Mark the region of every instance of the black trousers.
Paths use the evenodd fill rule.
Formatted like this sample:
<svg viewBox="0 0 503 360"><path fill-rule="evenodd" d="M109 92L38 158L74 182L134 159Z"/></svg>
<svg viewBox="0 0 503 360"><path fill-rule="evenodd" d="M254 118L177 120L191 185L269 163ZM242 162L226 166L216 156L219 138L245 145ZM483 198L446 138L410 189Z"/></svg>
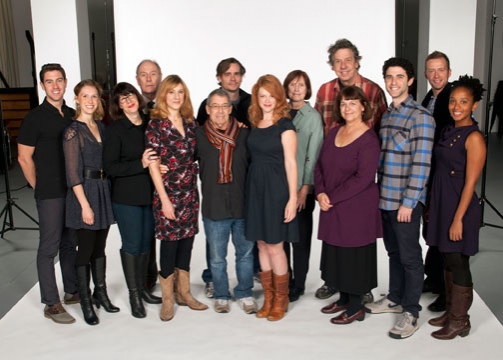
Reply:
<svg viewBox="0 0 503 360"><path fill-rule="evenodd" d="M41 295L41 302L47 305L54 305L60 301L58 289L55 275L54 260L59 252L59 257L63 283L65 292L73 294L77 291L77 281L75 269L75 263L77 252L77 239L75 230L64 227L65 219L65 198L57 198L55 199L37 199L36 203L39 219L40 239L37 254L37 269Z"/></svg>
<svg viewBox="0 0 503 360"><path fill-rule="evenodd" d="M176 268L187 271L190 271L190 264L193 245L194 237L190 237L175 241L161 241L160 250L160 258L159 260L161 277L166 278L174 273L174 269Z"/></svg>
<svg viewBox="0 0 503 360"><path fill-rule="evenodd" d="M90 263L91 259L95 259L105 257L105 253L106 241L109 230L109 226L105 229L96 230L82 229L78 229L77 232L78 249L76 262L76 266L84 266Z"/></svg>
<svg viewBox="0 0 503 360"><path fill-rule="evenodd" d="M304 209L297 213L297 216L299 228L299 242L293 243L284 242L284 248L287 258L289 266L289 271L291 275L291 287L303 290L305 289L305 283L309 267L309 262L311 250L311 243L313 227L313 213L315 205L315 198L314 194L308 194L306 198L306 205Z"/></svg>

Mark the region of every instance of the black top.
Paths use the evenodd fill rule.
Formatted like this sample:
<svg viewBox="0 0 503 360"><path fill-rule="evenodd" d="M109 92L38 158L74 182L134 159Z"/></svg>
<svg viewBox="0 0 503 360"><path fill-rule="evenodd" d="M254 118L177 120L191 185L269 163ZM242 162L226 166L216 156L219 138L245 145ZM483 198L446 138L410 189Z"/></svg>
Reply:
<svg viewBox="0 0 503 360"><path fill-rule="evenodd" d="M112 179L112 201L118 203L129 205L147 205L152 203L152 195L153 191L151 179L147 168L143 168L141 159L145 148L145 130L148 122L142 113L143 122L141 126L134 125L130 120L125 117L112 123L107 130L107 136L105 141L103 158L104 170Z"/></svg>
<svg viewBox="0 0 503 360"><path fill-rule="evenodd" d="M36 170L35 198L42 199L65 198L67 189L65 170L65 163L62 142L63 130L71 123L75 113L74 109L67 106L63 102L62 111L65 116L61 116L60 111L44 99L43 103L33 109L27 114L22 123L17 141L20 144L28 146L35 147L33 158Z"/></svg>
<svg viewBox="0 0 503 360"><path fill-rule="evenodd" d="M452 84L451 83L447 83L443 90L439 93L435 102L433 114L436 126L435 128L434 143L435 144L439 141L441 132L442 132L443 128L452 123L453 121L449 111L448 107ZM428 104L434 94L431 89L426 95L422 102L422 107L428 108Z"/></svg>
<svg viewBox="0 0 503 360"><path fill-rule="evenodd" d="M203 217L213 220L222 220L228 218L233 218L240 219L244 217L245 188L248 164L249 163L246 142L249 132L248 128L240 128L233 154L232 167L233 182L224 184L218 184L219 168L219 157L220 151L211 144L206 135L205 128L202 126L195 129L197 148L196 157L199 162L202 194L202 213Z"/></svg>
<svg viewBox="0 0 503 360"><path fill-rule="evenodd" d="M237 105L234 104L231 115L233 117L248 127L251 127L248 117L248 109L251 103L251 97L248 93L241 89L239 89L239 101ZM205 99L201 104L199 108L196 120L202 126L209 116L207 113L205 108L207 99Z"/></svg>

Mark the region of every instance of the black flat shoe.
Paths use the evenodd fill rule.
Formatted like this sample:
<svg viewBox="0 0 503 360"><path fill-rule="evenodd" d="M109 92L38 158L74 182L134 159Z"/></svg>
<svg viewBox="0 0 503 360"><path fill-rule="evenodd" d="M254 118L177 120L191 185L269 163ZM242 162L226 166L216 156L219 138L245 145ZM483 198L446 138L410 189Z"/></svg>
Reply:
<svg viewBox="0 0 503 360"><path fill-rule="evenodd" d="M288 297L289 297L289 301L292 302L297 301L300 297L300 296L304 295L304 291L303 289L293 288L291 289L290 289Z"/></svg>
<svg viewBox="0 0 503 360"><path fill-rule="evenodd" d="M427 307L429 311L436 312L442 312L446 310L446 302L445 295L440 295Z"/></svg>

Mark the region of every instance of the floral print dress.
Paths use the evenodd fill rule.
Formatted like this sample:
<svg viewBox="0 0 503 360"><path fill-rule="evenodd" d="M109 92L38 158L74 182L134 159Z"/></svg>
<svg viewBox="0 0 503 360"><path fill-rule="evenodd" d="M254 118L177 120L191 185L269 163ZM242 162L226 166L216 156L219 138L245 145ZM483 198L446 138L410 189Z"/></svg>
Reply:
<svg viewBox="0 0 503 360"><path fill-rule="evenodd" d="M175 241L194 236L198 231L198 222L199 200L197 185L198 166L194 159L196 144L195 130L196 126L196 121L189 122L184 119L185 137L179 132L170 120L166 119L151 119L146 130L146 147L154 149L161 160L161 163L168 166L168 172L162 175L162 179L169 198L175 208L175 220L166 219L162 211L162 204L157 191L154 190L153 207L155 222L155 237L159 240Z"/></svg>

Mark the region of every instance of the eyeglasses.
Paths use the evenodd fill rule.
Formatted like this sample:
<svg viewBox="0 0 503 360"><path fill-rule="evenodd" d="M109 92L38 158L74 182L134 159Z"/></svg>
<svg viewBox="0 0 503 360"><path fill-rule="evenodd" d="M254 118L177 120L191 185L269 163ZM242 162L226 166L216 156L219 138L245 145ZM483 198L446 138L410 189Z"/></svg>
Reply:
<svg viewBox="0 0 503 360"><path fill-rule="evenodd" d="M213 110L225 110L229 108L231 106L228 104L219 105L215 104L210 105L208 106Z"/></svg>
<svg viewBox="0 0 503 360"><path fill-rule="evenodd" d="M133 97L136 96L132 93L129 93L129 94L119 97L119 102L122 104L126 103L128 101L133 101Z"/></svg>

